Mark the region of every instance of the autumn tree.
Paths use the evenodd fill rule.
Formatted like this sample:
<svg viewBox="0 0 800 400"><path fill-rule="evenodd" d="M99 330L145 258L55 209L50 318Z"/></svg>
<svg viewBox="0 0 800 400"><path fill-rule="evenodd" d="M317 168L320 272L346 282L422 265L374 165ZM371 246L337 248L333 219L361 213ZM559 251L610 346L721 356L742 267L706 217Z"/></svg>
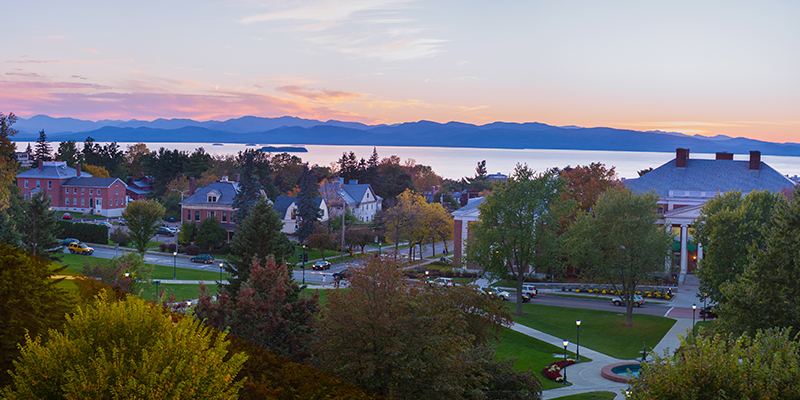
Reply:
<svg viewBox="0 0 800 400"><path fill-rule="evenodd" d="M409 242L409 260L411 259L412 253L414 246L431 237L429 227L425 220L428 213L428 205L423 197L414 193L410 190L407 190L398 196L396 205L388 209L382 216L382 221L386 236L387 241L395 244L395 254L399 251L400 242L405 241Z"/></svg>
<svg viewBox="0 0 800 400"><path fill-rule="evenodd" d="M211 296L203 286L199 302L194 311L197 317L209 325L220 330L226 330L238 337L272 351L289 357L296 361L306 361L311 355L311 344L316 340L318 304L318 295L303 294L303 287L294 281L289 268L270 259L263 266L257 261L252 262L247 280L243 282L236 297L231 297L227 291L223 291L217 301L211 301Z"/></svg>
<svg viewBox="0 0 800 400"><path fill-rule="evenodd" d="M101 166L97 166L89 164L82 164L82 170L87 173L93 176L93 177L106 178L110 177L110 175L106 168Z"/></svg>
<svg viewBox="0 0 800 400"><path fill-rule="evenodd" d="M763 248L766 240L767 227L773 214L786 200L782 194L769 191L753 191L743 196L739 190L716 195L705 203L700 210L699 215L692 226L694 239L703 245L703 257L700 261L695 275L701 280L700 293L705 293L713 302L721 302L725 300L721 292L721 286L726 282L737 282L749 262L748 257L749 250L754 246L759 249Z"/></svg>
<svg viewBox="0 0 800 400"><path fill-rule="evenodd" d="M435 246L437 241L441 241L446 251L448 248L448 241L453 239L454 235L454 219L451 213L444 209L440 203L429 203L426 218L429 229L429 234L430 236L434 254L436 253Z"/></svg>
<svg viewBox="0 0 800 400"><path fill-rule="evenodd" d="M562 201L567 202L573 202L574 206L571 213L563 217L561 228L566 229L577 217L589 211L605 191L612 188L620 187L621 183L615 171L615 166L608 169L601 163L592 163L587 166L578 166L574 168L567 167L559 173L560 177L565 181L565 190L562 196Z"/></svg>
<svg viewBox="0 0 800 400"><path fill-rule="evenodd" d="M147 249L147 245L152 237L157 231L165 212L164 207L155 200L139 200L128 203L125 209L122 213L122 218L124 218L130 232L130 236L134 246L140 254L144 255Z"/></svg>
<svg viewBox="0 0 800 400"><path fill-rule="evenodd" d="M18 165L15 154L16 146L10 139L19 132L11 127L17 121L17 117L12 113L7 114L0 113L0 211L9 207L9 198L10 194L9 189L10 184L14 181Z"/></svg>
<svg viewBox="0 0 800 400"><path fill-rule="evenodd" d="M154 269L154 265L145 263L144 259L139 253L129 252L117 257L115 257L107 261L92 264L86 263L83 268L84 278L76 278L78 280L99 282L113 289L132 294L137 295L143 287L143 284L149 284L151 280L151 276ZM94 292L81 294L83 298L90 299L98 293ZM78 287L83 289L96 287L95 285L79 284Z"/></svg>
<svg viewBox="0 0 800 400"><path fill-rule="evenodd" d="M485 198L479 208L479 219L471 225L473 240L467 248L467 259L495 275L504 277L509 274L516 280L517 300L516 313L522 314L522 284L527 276L539 269L550 269L552 263L557 262L556 254L559 249L557 232L560 218L563 213L558 202L564 190L564 181L550 171L536 174L525 165L518 164L513 175L504 182L499 182L492 193Z"/></svg>
<svg viewBox="0 0 800 400"><path fill-rule="evenodd" d="M138 142L140 143L129 144L125 153L125 160L127 164L127 170L133 179L133 180L137 180L141 178L144 172L144 164L143 166L144 157L150 153L150 151L145 143Z"/></svg>
<svg viewBox="0 0 800 400"><path fill-rule="evenodd" d="M620 290L626 305L627 318L626 325L632 326L632 315L633 299L637 286L664 274L665 261L669 255L672 238L670 233L656 223L658 216L655 212L659 198L656 193L637 194L626 188L614 188L606 191L598 200L590 212L580 215L568 232L563 244L564 250L571 264L581 269L581 274L588 279L611 284L615 290Z"/></svg>
<svg viewBox="0 0 800 400"><path fill-rule="evenodd" d="M244 382L235 380L247 356L241 353L231 355L227 349L228 344L225 332L215 332L190 318L174 319L160 308L148 304L138 297L130 296L121 302L109 301L102 297L96 302L84 308L68 319L63 332L52 331L48 340L27 338L12 375L13 383L0 392L5 399L112 398L180 398L235 399Z"/></svg>

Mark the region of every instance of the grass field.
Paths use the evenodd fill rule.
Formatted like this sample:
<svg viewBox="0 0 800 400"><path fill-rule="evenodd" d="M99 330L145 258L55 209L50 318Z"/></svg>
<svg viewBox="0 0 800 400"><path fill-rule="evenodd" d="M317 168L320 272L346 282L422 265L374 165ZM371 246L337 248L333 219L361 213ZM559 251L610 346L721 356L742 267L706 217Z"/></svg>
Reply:
<svg viewBox="0 0 800 400"><path fill-rule="evenodd" d="M674 320L662 317L638 314L633 317L633 327L622 326L626 320L624 312L601 311L541 305L528 303L523 305L524 316L512 315L515 322L538 330L560 338L575 341L577 336L576 320L581 319L580 334L580 345L613 357L623 359L632 359L636 358L644 345L650 348L655 347L674 324ZM516 304L508 303L509 311L515 311Z"/></svg>

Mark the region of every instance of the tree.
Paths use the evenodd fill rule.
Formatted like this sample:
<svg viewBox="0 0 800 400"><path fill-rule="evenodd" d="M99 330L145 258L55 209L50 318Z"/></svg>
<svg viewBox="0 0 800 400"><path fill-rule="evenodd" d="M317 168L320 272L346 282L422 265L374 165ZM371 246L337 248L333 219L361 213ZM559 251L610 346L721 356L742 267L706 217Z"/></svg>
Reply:
<svg viewBox="0 0 800 400"><path fill-rule="evenodd" d="M97 166L89 164L82 164L82 170L94 177L101 177L106 178L111 177L107 169L101 166Z"/></svg>
<svg viewBox="0 0 800 400"><path fill-rule="evenodd" d="M580 268L583 277L609 283L617 290L621 290L627 313L626 325L632 326L632 301L637 286L658 276L659 272L664 273L665 263L669 254L672 238L670 233L656 223L658 216L655 212L659 198L656 193L637 194L626 188L613 188L605 192L598 200L591 212L580 216L569 230L563 244L564 250L571 264Z"/></svg>
<svg viewBox="0 0 800 400"><path fill-rule="evenodd" d="M215 217L212 216L205 219L201 222L195 236L195 241L197 245L206 251L209 251L220 244L225 238L227 233L220 225L220 221Z"/></svg>
<svg viewBox="0 0 800 400"><path fill-rule="evenodd" d="M21 208L21 214L16 217L16 226L20 234L20 244L24 250L35 256L44 258L48 260L59 260L62 252L59 240L57 239L60 229L57 223L58 219L56 210L51 210L51 197L44 192L44 190L31 195L30 201L23 201Z"/></svg>
<svg viewBox="0 0 800 400"><path fill-rule="evenodd" d="M751 334L757 330L775 327L784 328L792 328L795 333L800 325L800 288L797 284L797 278L800 274L800 209L800 189L795 189L793 200L789 202L779 202L772 219L763 229L765 237L763 243L751 244L750 263L745 267L740 279L726 282L721 285L721 293L724 301L719 304L720 324L722 328L730 332L738 333L743 331Z"/></svg>
<svg viewBox="0 0 800 400"><path fill-rule="evenodd" d="M736 282L749 262L748 255L750 247L763 248L766 238L764 228L770 223L770 219L779 205L785 203L783 194L766 191L753 191L743 196L740 191L734 191L720 194L704 203L693 226L693 238L703 245L704 257L700 261L695 275L701 280L700 293L704 293L715 302L725 302L720 290L724 282Z"/></svg>
<svg viewBox="0 0 800 400"><path fill-rule="evenodd" d="M131 239L135 247L140 254L144 255L147 249L147 245L152 237L157 231L165 212L164 207L155 200L137 200L128 204L122 214L122 218L126 220Z"/></svg>
<svg viewBox="0 0 800 400"><path fill-rule="evenodd" d="M478 180L485 180L487 175L486 162L486 160L482 160L482 161L477 162L475 179Z"/></svg>
<svg viewBox="0 0 800 400"><path fill-rule="evenodd" d="M138 142L140 143L132 144L127 146L127 151L125 154L125 160L127 164L127 169L133 180L137 180L143 175L144 169L143 163L144 157L150 153L150 151L145 143Z"/></svg>
<svg viewBox="0 0 800 400"><path fill-rule="evenodd" d="M10 126L17 122L17 118L12 112L7 115L0 113L0 211L9 207L9 195L10 197L9 187L14 181L18 164L15 156L16 146L10 139L19 132Z"/></svg>
<svg viewBox="0 0 800 400"><path fill-rule="evenodd" d="M82 155L78 149L74 140L60 142L56 154L56 158L61 161L65 161L69 166L74 167L82 162Z"/></svg>
<svg viewBox="0 0 800 400"><path fill-rule="evenodd" d="M323 215L322 211L316 204L315 198L319 197L318 183L316 179L309 169L307 165L303 165L303 171L300 181L300 190L297 199L297 209L296 213L299 220L299 226L296 234L300 242L304 242L313 232L318 222Z"/></svg>
<svg viewBox="0 0 800 400"><path fill-rule="evenodd" d="M3 398L10 399L48 398L186 398L235 399L244 382L234 380L248 356L241 354L229 354L225 332L215 332L190 318L179 318L175 321L160 308L149 305L137 297L129 296L124 302L110 302L104 297L69 318L63 332L52 332L48 341L27 338L15 370L12 374L13 383L2 391Z"/></svg>
<svg viewBox="0 0 800 400"><path fill-rule="evenodd" d="M506 182L499 182L494 191L488 195L479 207L479 220L472 224L472 241L467 248L467 260L483 267L486 271L504 277L510 273L516 281L517 297L517 306L516 313L522 314L522 284L526 276L538 269L549 269L552 263L557 261L555 254L558 250L558 237L559 219L563 212L557 203L564 191L564 182L551 172L536 174L525 165L518 164L513 175Z"/></svg>
<svg viewBox="0 0 800 400"><path fill-rule="evenodd" d="M448 250L447 241L453 239L454 235L454 219L451 213L444 209L440 203L430 203L428 205L427 222L429 226L429 232L434 247L433 252L435 255L435 244L437 240L441 240L445 250Z"/></svg>
<svg viewBox="0 0 800 400"><path fill-rule="evenodd" d="M574 168L567 167L560 172L560 176L565 182L565 191L562 197L562 201L575 203L571 213L565 216L562 222L561 228L565 229L580 215L589 212L597 201L601 194L610 189L616 187L620 187L621 183L615 171L615 167L608 169L601 163L592 163L587 166L578 166Z"/></svg>
<svg viewBox="0 0 800 400"><path fill-rule="evenodd" d="M435 287L407 281L393 263L388 263L376 258L371 258L352 269L351 290L346 292L336 291L328 294L327 307L323 310L319 341L315 354L315 360L321 368L359 385L373 389L380 395L390 399L424 399L503 398L494 392L487 396L491 379L488 374L501 368L491 368L496 355L488 348L495 340L502 326L511 322L502 304L465 285L449 288ZM531 375L528 380L520 379L519 382L530 382L531 386L523 388L529 393L529 398L538 398L540 387L537 379Z"/></svg>
<svg viewBox="0 0 800 400"><path fill-rule="evenodd" d="M296 361L306 361L311 355L310 346L316 339L316 321L319 310L318 295L305 295L301 286L292 277L287 266L278 264L273 260L268 260L264 266L253 260L248 278L242 285L237 298L232 298L226 291L221 294L218 301L212 302L209 294L202 288L199 302L195 309L196 316L211 326L221 330L228 329L231 334L267 349L289 357Z"/></svg>
<svg viewBox="0 0 800 400"><path fill-rule="evenodd" d="M194 222L190 221L184 221L180 226L177 238L178 243L185 246L191 244L195 240L195 236L197 231L197 227Z"/></svg>
<svg viewBox="0 0 800 400"><path fill-rule="evenodd" d="M726 333L688 337L682 340L679 354L674 356L653 354L653 363L643 364L639 379L632 382L630 399L665 400L723 399L800 399L800 388L797 384L800 379L800 340L787 329L760 330L751 336L745 335L740 337Z"/></svg>
<svg viewBox="0 0 800 400"><path fill-rule="evenodd" d="M17 344L24 341L27 334L33 337L47 334L48 330L58 328L65 321L64 315L71 310L70 295L58 286L62 279L50 279L59 270L53 270L48 260L35 257L7 244L0 243L0 307L3 311L3 321L0 325L0 370L7 371L12 369L12 361L18 357L19 351ZM10 382L10 376L4 372L0 377L0 388Z"/></svg>
<svg viewBox="0 0 800 400"><path fill-rule="evenodd" d="M293 252L294 247L282 231L283 224L280 218L274 210L268 199L262 199L254 204L249 214L242 223L238 224L236 232L231 242L231 250L233 254L223 268L232 275L228 280L228 284L222 284L222 289L233 299L237 298L241 285L250 278L250 269L254 261L261 265L266 265L268 260L272 259L281 264Z"/></svg>
<svg viewBox="0 0 800 400"><path fill-rule="evenodd" d="M329 233L327 229L319 223L312 234L308 236L306 243L309 248L318 250L322 255L323 260L325 260L325 250L335 250L337 244L335 235L333 233Z"/></svg>
<svg viewBox="0 0 800 400"><path fill-rule="evenodd" d="M39 137L36 144L35 148L34 157L33 157L35 161L50 161L51 159L52 148L48 142L46 134L44 130L39 131Z"/></svg>
<svg viewBox="0 0 800 400"><path fill-rule="evenodd" d="M232 206L234 209L232 219L234 223L239 224L245 220L249 213L251 207L264 197L261 185L255 173L255 155L252 153L245 153L239 182L239 190L234 197Z"/></svg>
<svg viewBox="0 0 800 400"><path fill-rule="evenodd" d="M126 293L139 294L141 290L141 283L150 283L152 272L155 267L151 264L146 264L143 257L139 253L129 252L119 257L115 257L106 262L91 264L87 262L84 266L83 271L85 278L78 278L78 281L84 280L84 285L77 285L83 289L96 287L96 285L87 285L85 281L99 282L112 288ZM82 293L82 298L90 299L99 293L93 292L89 293Z"/></svg>
<svg viewBox="0 0 800 400"><path fill-rule="evenodd" d="M396 205L390 208L383 214L382 219L387 241L395 244L395 253L399 252L399 245L401 241L407 241L413 246L409 246L409 259L410 261L414 246L431 237L429 227L425 220L428 213L428 205L423 197L414 193L410 190L407 190L398 196Z"/></svg>

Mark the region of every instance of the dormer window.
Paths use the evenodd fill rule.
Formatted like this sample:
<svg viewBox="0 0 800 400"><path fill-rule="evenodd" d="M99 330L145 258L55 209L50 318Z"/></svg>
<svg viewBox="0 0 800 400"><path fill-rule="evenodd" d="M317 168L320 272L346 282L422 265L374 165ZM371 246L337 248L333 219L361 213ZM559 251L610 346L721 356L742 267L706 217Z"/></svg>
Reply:
<svg viewBox="0 0 800 400"><path fill-rule="evenodd" d="M208 192L207 197L207 202L210 203L216 203L220 197L220 193L215 190L212 190Z"/></svg>

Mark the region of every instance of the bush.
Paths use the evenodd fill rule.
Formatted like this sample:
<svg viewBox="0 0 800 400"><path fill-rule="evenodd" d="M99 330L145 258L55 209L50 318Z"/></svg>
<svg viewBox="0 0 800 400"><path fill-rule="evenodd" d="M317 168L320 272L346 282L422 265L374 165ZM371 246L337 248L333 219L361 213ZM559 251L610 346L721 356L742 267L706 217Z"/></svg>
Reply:
<svg viewBox="0 0 800 400"><path fill-rule="evenodd" d="M61 229L61 234L58 238L74 238L87 243L107 244L109 236L107 227L103 225L99 225L84 223L72 223L68 221L59 220L58 224Z"/></svg>
<svg viewBox="0 0 800 400"><path fill-rule="evenodd" d="M192 244L193 245L186 246L185 249L185 253L188 255L199 255L201 251L200 247Z"/></svg>
<svg viewBox="0 0 800 400"><path fill-rule="evenodd" d="M185 247L181 245L180 244L177 248L177 252L180 253L185 253Z"/></svg>
<svg viewBox="0 0 800 400"><path fill-rule="evenodd" d="M159 251L162 252L167 252L167 245L169 244L163 242L159 244Z"/></svg>
<svg viewBox="0 0 800 400"><path fill-rule="evenodd" d="M126 231L119 227L117 227L110 235L110 239L115 243L119 244L121 246L127 246L131 241L130 237Z"/></svg>

